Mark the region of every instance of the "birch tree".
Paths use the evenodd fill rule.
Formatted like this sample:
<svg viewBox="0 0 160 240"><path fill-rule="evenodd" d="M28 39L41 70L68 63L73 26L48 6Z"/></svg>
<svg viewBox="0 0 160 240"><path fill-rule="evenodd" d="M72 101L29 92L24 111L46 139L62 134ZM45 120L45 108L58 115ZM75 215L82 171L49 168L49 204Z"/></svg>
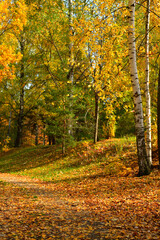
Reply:
<svg viewBox="0 0 160 240"><path fill-rule="evenodd" d="M148 160L150 165L152 165L152 155L151 138L151 102L150 98L149 83L149 34L150 16L150 0L147 0L147 4L146 19L146 41L145 45L146 61L146 73L145 86L146 104L146 129L147 134L146 143L147 141L146 146Z"/></svg>
<svg viewBox="0 0 160 240"><path fill-rule="evenodd" d="M135 0L129 0L129 10L130 14L129 19L129 30L128 28L129 34L129 50L130 70L131 80L132 84L133 94L134 105L135 119L135 127L136 131L137 149L138 159L139 169L139 176L146 175L150 173L150 165L147 156L145 145L144 126L143 115L143 111L141 94L139 80L137 70L136 52L135 37Z"/></svg>

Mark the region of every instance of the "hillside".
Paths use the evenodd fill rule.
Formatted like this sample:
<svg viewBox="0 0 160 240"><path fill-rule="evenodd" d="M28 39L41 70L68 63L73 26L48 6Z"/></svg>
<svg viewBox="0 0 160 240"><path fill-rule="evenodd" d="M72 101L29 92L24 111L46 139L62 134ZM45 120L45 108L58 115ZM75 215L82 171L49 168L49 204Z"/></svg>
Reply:
<svg viewBox="0 0 160 240"><path fill-rule="evenodd" d="M6 153L2 154L0 162L0 171L4 172L20 174L38 178L42 180L52 181L67 180L72 180L77 177L80 178L102 176L124 176L136 174L137 168L136 150L134 138L129 139L123 138L125 139L103 140L94 145L91 141L85 141L78 143L73 147L68 147L66 155L62 156L60 147L56 146L48 146L30 147L13 149Z"/></svg>

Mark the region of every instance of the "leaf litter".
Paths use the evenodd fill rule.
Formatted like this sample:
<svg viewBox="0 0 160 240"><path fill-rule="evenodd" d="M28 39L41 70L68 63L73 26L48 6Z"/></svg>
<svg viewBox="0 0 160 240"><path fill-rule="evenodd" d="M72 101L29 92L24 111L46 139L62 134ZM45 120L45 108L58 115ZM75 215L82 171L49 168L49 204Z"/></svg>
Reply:
<svg viewBox="0 0 160 240"><path fill-rule="evenodd" d="M157 171L149 176L141 178L131 177L107 177L92 179L84 179L78 182L70 183L65 182L61 183L49 183L38 180L20 176L16 176L4 173L0 175L1 182L0 183L0 238L5 240L14 239L93 239L153 239L159 239L160 233L160 194L159 187L160 173ZM4 184L5 180L9 183Z"/></svg>
<svg viewBox="0 0 160 240"><path fill-rule="evenodd" d="M40 180L40 175L37 175L38 179L27 176L22 176L23 171L18 173L21 164L23 165L23 156L19 156L18 165L16 159L17 155L13 156L13 162L8 155L8 162L10 162L11 168L18 171L11 174L4 158L3 173L0 173L0 239L5 240L27 240L78 239L84 240L91 239L103 240L104 239L113 240L122 239L137 240L146 239L158 240L160 235L160 172L158 168L154 168L151 174L148 176L137 178L133 172L137 168L136 163L136 157L133 153L134 149L132 148L125 152L119 151L118 145L111 144L111 148L118 149L119 156L114 153L114 149L108 150L103 141L101 145L93 149L91 144L85 143L84 147L78 145L76 150L71 149L73 156L69 160L69 155L63 160L57 155L57 163L62 163L58 168L59 173L58 177L54 176L54 171L51 176L51 181ZM40 158L36 159L36 151L35 154L34 170L35 178L37 172L36 165L41 165ZM72 171L64 173L62 165L73 167ZM158 164L157 151L154 151L154 163ZM52 163L52 159L42 157L42 163L45 160ZM32 169L24 172L25 174L32 173ZM31 157L28 152L28 164L31 164L29 157ZM101 156L105 157L107 153L107 159L101 159ZM45 149L49 155L50 148ZM78 159L77 150L79 150L80 156ZM77 170L77 166L82 166L79 171ZM99 161L100 165L93 165ZM132 172L128 167L132 165ZM46 164L45 171L49 165ZM40 149L38 151L44 151Z"/></svg>

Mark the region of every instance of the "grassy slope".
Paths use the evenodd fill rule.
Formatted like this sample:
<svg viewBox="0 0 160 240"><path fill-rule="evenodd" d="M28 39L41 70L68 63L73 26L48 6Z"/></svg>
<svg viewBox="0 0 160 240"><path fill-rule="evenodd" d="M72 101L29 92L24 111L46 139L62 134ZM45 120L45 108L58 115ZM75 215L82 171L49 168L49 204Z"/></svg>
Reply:
<svg viewBox="0 0 160 240"><path fill-rule="evenodd" d="M101 141L95 145L90 142L84 141L86 142L79 143L74 147L69 147L65 156L61 156L61 150L54 146L48 146L30 147L18 149L13 150L5 154L0 157L0 172L17 173L15 174L26 175L47 181L54 181L54 182L67 180L70 181L77 179L88 178L99 176L104 176L108 175L113 176L127 176L132 174L137 171L137 165L136 154L135 139L133 138L127 139L123 139L105 140Z"/></svg>

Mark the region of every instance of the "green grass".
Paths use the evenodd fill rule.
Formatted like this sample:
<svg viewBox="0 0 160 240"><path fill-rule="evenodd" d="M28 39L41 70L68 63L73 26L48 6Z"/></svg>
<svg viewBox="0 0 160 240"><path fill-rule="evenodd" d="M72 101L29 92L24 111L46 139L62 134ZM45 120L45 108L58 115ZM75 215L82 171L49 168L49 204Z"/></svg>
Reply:
<svg viewBox="0 0 160 240"><path fill-rule="evenodd" d="M72 181L78 179L91 178L108 175L123 175L133 173L135 166L136 158L136 154L135 138L133 137L131 138L123 138L119 139L103 140L99 142L95 145L90 141L85 141L77 143L75 147L69 147L65 156L62 156L61 149L56 146L47 146L29 147L12 150L12 151L2 155L0 158L0 172L12 173L21 175L25 175L33 178L37 178L46 181L51 181L55 182L64 181Z"/></svg>

